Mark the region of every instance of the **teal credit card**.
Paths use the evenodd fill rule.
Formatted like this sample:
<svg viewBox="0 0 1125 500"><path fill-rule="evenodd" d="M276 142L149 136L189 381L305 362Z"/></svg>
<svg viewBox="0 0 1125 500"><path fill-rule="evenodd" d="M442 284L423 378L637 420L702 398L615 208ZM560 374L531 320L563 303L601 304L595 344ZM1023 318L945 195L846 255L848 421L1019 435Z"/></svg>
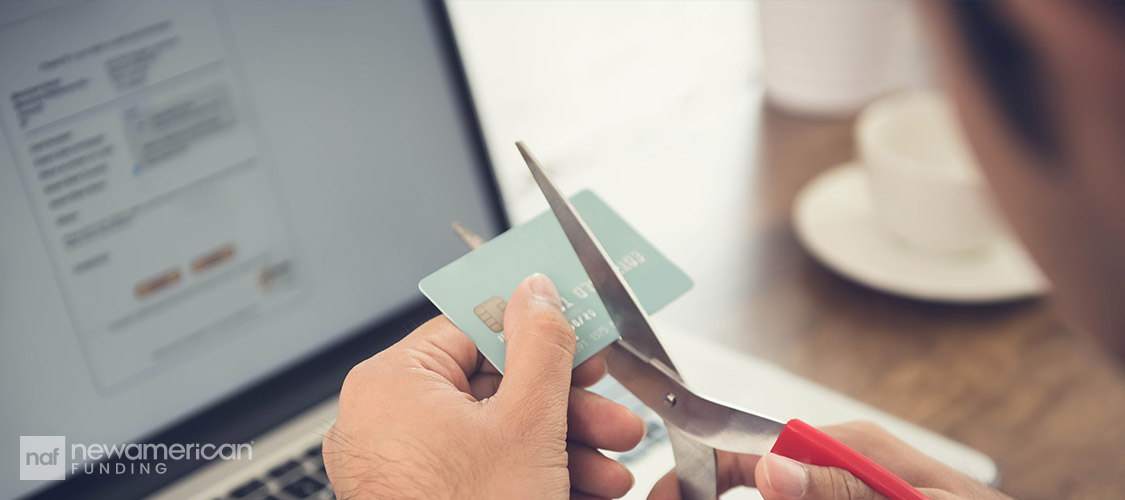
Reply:
<svg viewBox="0 0 1125 500"><path fill-rule="evenodd" d="M575 367L620 337L554 214L548 211L525 223L507 231L420 281L419 288L451 321L470 337L489 361L503 372L505 353L503 337L503 312L512 293L525 277L538 272L547 275L558 288L566 317L575 328L577 339ZM592 192L584 191L571 198L573 204L616 264L644 308L650 314L666 306L691 288L692 280L656 249Z"/></svg>

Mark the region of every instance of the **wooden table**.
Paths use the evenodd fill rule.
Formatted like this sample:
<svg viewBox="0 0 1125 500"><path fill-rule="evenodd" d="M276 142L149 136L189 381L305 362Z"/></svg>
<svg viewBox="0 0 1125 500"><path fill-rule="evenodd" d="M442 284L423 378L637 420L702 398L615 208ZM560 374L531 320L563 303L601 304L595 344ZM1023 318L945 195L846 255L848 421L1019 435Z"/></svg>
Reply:
<svg viewBox="0 0 1125 500"><path fill-rule="evenodd" d="M826 121L793 117L767 107L761 114L758 162L754 167L754 196L747 245L739 323L757 334L717 333L716 339L754 355L764 357L795 373L969 445L991 455L1000 465L1002 490L1018 498L1125 498L1125 379L1119 364L1100 351L1096 343L1069 328L1051 308L1047 299L988 306L946 306L897 298L848 282L818 264L800 247L789 221L789 208L798 189L822 170L854 157L850 120Z"/></svg>

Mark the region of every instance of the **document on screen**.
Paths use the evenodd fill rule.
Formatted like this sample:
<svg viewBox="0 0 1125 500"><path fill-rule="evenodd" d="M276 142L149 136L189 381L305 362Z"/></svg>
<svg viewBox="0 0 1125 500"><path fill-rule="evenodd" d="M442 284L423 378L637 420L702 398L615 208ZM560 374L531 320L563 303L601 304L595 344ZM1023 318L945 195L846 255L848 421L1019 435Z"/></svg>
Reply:
<svg viewBox="0 0 1125 500"><path fill-rule="evenodd" d="M0 115L23 184L92 377L99 390L109 390L159 366L215 347L234 329L300 294L301 284L292 237L247 92L215 8L207 4L98 4L55 9L0 28L0 95L5 96Z"/></svg>

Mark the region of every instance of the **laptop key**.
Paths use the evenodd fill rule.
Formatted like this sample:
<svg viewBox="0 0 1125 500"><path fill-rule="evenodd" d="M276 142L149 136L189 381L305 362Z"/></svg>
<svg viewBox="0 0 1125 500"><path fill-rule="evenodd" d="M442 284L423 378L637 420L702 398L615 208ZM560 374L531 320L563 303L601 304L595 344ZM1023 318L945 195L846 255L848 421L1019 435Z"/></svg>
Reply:
<svg viewBox="0 0 1125 500"><path fill-rule="evenodd" d="M299 463L293 460L291 460L283 464L270 470L268 474L271 478L276 478L280 477L293 470L300 467Z"/></svg>
<svg viewBox="0 0 1125 500"><path fill-rule="evenodd" d="M320 444L319 444L309 449L306 453L306 457L311 458L320 458L322 455L322 448Z"/></svg>
<svg viewBox="0 0 1125 500"><path fill-rule="evenodd" d="M325 484L310 477L305 476L300 478L281 489L287 493L297 498L302 499L307 498L325 488Z"/></svg>
<svg viewBox="0 0 1125 500"><path fill-rule="evenodd" d="M257 479L253 479L234 489L230 493L231 498L243 498L255 492L264 487L264 483Z"/></svg>

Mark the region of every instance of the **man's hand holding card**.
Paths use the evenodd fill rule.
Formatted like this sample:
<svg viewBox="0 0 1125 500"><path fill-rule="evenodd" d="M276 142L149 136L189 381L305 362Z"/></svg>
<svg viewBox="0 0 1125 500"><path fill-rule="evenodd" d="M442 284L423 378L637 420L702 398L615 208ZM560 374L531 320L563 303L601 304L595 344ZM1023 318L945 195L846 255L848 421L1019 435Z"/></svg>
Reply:
<svg viewBox="0 0 1125 500"><path fill-rule="evenodd" d="M503 377L480 355L473 343L444 316L435 317L398 343L353 368L342 387L338 419L324 439L325 467L339 498L399 498L516 499L615 498L625 494L633 484L632 474L623 466L599 453L599 449L623 451L633 448L644 436L644 421L624 407L583 388L604 375L605 367L599 356L589 360L571 373L576 336L561 311L562 301L549 279L538 273L517 284L503 321L509 370Z"/></svg>
<svg viewBox="0 0 1125 500"><path fill-rule="evenodd" d="M633 486L633 476L624 466L602 455L599 450L626 451L636 446L646 433L643 420L621 405L585 389L604 375L606 364L596 353L620 337L554 215L546 213L497 237L422 280L418 287L445 313L412 332L407 338L354 368L343 385L338 420L325 438L324 455L328 474L341 497L468 498L617 498ZM691 288L692 281L591 192L583 192L571 198L648 311L658 310Z"/></svg>

